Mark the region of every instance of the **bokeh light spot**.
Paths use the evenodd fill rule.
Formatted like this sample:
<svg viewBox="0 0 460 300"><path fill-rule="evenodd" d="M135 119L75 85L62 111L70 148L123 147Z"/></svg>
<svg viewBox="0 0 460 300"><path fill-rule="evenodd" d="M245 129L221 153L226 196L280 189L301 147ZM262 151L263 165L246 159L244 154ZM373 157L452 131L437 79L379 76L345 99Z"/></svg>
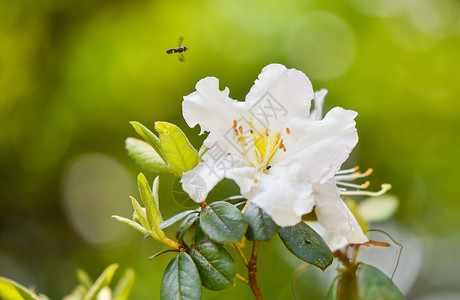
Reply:
<svg viewBox="0 0 460 300"><path fill-rule="evenodd" d="M129 216L132 212L128 195L135 195L135 187L133 177L123 166L113 159L105 155L92 153L94 154L85 154L73 160L64 177L62 187L62 199L65 212L71 224L77 233L88 242L96 244L104 244L118 241L122 238L126 231L126 226L122 226L112 219L111 215Z"/></svg>
<svg viewBox="0 0 460 300"><path fill-rule="evenodd" d="M286 39L285 48L286 53L291 64L305 72L311 78L317 80L329 80L334 79L344 74L351 66L353 62L355 54L355 41L353 33L349 25L339 17L331 13L324 11L311 11L294 21Z"/></svg>

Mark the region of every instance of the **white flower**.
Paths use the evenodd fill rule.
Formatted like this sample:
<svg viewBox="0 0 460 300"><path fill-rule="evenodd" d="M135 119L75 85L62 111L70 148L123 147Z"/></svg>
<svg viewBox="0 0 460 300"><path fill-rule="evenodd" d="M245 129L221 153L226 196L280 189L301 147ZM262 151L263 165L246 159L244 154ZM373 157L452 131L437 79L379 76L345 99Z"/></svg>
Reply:
<svg viewBox="0 0 460 300"><path fill-rule="evenodd" d="M351 213L340 198L334 177L358 141L354 118L358 116L356 112L338 107L331 109L322 120L322 102L327 91L322 89L315 95L310 82L306 75L296 69L286 69L283 65L271 64L264 68L243 103L229 98L229 88L219 91L218 78L208 77L201 80L196 84L196 91L184 97L183 112L187 124L192 127L199 124L202 132L210 132L204 143L209 149L202 158L202 162L192 170L183 174L182 180L183 188L198 203L204 201L209 191L223 178L232 179L239 185L241 194L269 214L279 226L291 226L300 222L302 215L312 212L314 206L320 224L329 229L334 229L349 238L349 242L358 243L367 241L360 227L353 220ZM310 113L310 105L315 97L315 110Z"/></svg>

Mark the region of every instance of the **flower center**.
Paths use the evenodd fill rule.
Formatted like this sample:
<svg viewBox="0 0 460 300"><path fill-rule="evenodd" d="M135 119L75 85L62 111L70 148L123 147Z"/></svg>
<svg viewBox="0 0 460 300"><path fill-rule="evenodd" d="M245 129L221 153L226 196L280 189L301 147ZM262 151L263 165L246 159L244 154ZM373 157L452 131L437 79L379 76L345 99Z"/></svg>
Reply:
<svg viewBox="0 0 460 300"><path fill-rule="evenodd" d="M268 128L264 127L257 131L252 121L250 123L250 127L249 132L245 132L244 128L238 125L237 121L233 120L233 128L238 142L240 143L244 157L250 164L266 174L271 167L270 163L279 149L281 149L286 153L286 148L283 142L282 132L271 133ZM286 127L286 133L290 135L290 129Z"/></svg>

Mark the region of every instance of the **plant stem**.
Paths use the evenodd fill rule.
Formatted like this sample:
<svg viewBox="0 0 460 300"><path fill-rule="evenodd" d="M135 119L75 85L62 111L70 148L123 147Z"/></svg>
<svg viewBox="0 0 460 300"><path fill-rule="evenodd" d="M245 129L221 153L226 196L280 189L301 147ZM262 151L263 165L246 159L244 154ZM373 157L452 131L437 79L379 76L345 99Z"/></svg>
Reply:
<svg viewBox="0 0 460 300"><path fill-rule="evenodd" d="M249 277L249 285L253 291L254 295L257 300L263 300L263 297L258 287L257 282L256 274L257 270L257 261L258 245L258 241L254 241L253 246L251 257L250 261L248 265Z"/></svg>
<svg viewBox="0 0 460 300"><path fill-rule="evenodd" d="M233 245L239 254L242 258L245 265L246 265L248 268L249 262L242 249L241 250L241 246L237 243L233 243Z"/></svg>
<svg viewBox="0 0 460 300"><path fill-rule="evenodd" d="M249 280L245 277L239 273L237 271L236 276L236 277L248 285L249 285Z"/></svg>

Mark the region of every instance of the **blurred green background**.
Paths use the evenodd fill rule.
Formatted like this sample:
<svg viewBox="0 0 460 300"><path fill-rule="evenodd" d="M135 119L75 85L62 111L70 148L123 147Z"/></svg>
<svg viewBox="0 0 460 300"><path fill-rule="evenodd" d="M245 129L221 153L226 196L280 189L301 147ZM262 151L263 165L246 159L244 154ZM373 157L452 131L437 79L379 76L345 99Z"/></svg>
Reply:
<svg viewBox="0 0 460 300"><path fill-rule="evenodd" d="M381 183L389 181L400 200L400 207L393 221L380 225L406 246L394 279L410 299L457 299L460 289L457 271L460 265L460 203L458 199L460 138L460 1L442 0L252 1L228 1L66 0L0 0L0 274L32 287L54 299L64 297L77 283L75 269L84 268L95 278L109 263L118 262L123 269L133 266L137 276L131 299L158 299L162 273L173 255L167 254L150 263L145 258L164 248L111 219L111 215L131 216L132 212L128 195L137 196L136 176L140 169L124 152L124 138L136 135L128 122L135 119L153 130L154 121L163 120L179 124L190 137L195 146L199 147L204 137L197 137L198 129L188 129L181 115L181 97L192 92L197 81L206 76L219 77L222 88L228 86L234 99L243 100L264 65L275 62L301 70L309 76L315 89L328 88L326 107L340 106L358 111L357 125L360 141L347 166L374 167L371 190L378 190ZM267 299L318 299L323 295L327 284L316 284L320 272L296 270L301 262L291 258L276 239L262 246L259 281ZM183 209L171 196L172 177L161 179L161 208L166 218ZM237 281L237 288L221 292L205 291L205 299L251 299L250 289ZM176 55L166 55L165 49L176 47L178 36L185 36L184 45L188 47L183 64ZM224 182L215 195L239 192L232 182ZM375 263L388 252L373 250ZM154 174L146 174L153 181Z"/></svg>

